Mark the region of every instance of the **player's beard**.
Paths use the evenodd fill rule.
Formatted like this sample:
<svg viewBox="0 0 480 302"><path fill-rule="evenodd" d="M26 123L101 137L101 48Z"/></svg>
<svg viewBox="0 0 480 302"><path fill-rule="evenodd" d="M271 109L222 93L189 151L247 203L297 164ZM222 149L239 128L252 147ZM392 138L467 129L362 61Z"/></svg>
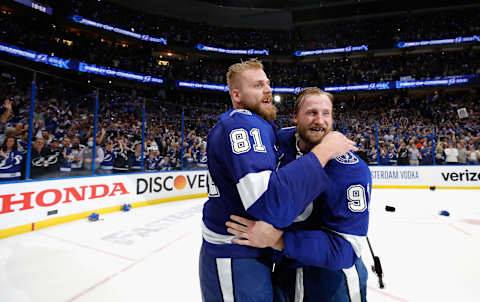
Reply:
<svg viewBox="0 0 480 302"><path fill-rule="evenodd" d="M259 102L258 102L253 106L250 108L245 108L257 114L267 121L271 121L276 119L277 111L277 107L273 104L272 99L272 95L271 95L263 97ZM266 100L269 99L270 101L270 106L263 104L264 100Z"/></svg>
<svg viewBox="0 0 480 302"><path fill-rule="evenodd" d="M297 125L296 130L296 131L300 137L306 144L312 148L321 142L328 132L332 131L333 129L332 125L328 126L322 133L317 133L311 132L311 128L322 128L320 127L314 127L310 125Z"/></svg>

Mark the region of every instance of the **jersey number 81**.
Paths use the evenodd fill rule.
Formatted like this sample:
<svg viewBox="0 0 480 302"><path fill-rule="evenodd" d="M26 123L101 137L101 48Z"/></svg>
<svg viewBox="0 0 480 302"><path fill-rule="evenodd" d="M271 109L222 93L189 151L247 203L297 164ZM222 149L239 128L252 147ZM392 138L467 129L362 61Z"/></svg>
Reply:
<svg viewBox="0 0 480 302"><path fill-rule="evenodd" d="M235 129L230 132L230 138L231 142L232 150L235 154L239 154L248 152L251 148L251 145L248 134L246 130L241 128L239 129ZM253 147L255 152L266 152L266 147L263 145L260 134L260 130L256 128L252 128L249 134L253 137L254 143Z"/></svg>

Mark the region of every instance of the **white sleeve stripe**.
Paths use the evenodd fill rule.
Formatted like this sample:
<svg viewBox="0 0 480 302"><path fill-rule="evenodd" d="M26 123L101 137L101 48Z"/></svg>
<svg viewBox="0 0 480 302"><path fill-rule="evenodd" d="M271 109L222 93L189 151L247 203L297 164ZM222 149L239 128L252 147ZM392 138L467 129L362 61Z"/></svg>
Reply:
<svg viewBox="0 0 480 302"><path fill-rule="evenodd" d="M255 173L250 173L241 178L237 184L237 188L245 210L246 210L256 202L263 194L268 188L269 181L272 171L268 170L263 171Z"/></svg>
<svg viewBox="0 0 480 302"><path fill-rule="evenodd" d="M348 234L341 233L330 229L326 229L328 230L339 235L349 242L354 250L358 258L359 257L360 258L366 242L366 237L364 236L360 236Z"/></svg>
<svg viewBox="0 0 480 302"><path fill-rule="evenodd" d="M305 209L294 221L295 222L305 221L311 214L313 210L313 202L311 202Z"/></svg>
<svg viewBox="0 0 480 302"><path fill-rule="evenodd" d="M217 266L217 270L221 291L223 298L223 302L234 302L233 286L233 282L231 262L232 258L217 258L216 261Z"/></svg>

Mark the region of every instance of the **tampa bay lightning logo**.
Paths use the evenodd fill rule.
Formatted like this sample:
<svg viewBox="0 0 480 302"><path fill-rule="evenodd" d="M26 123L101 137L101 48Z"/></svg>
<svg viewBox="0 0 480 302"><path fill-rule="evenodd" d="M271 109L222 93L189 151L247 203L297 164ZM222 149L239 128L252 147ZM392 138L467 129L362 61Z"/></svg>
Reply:
<svg viewBox="0 0 480 302"><path fill-rule="evenodd" d="M336 161L342 164L355 164L359 162L358 158L351 152L349 152L345 154L335 158Z"/></svg>
<svg viewBox="0 0 480 302"><path fill-rule="evenodd" d="M38 54L36 60L36 61L41 62L46 62L48 57L46 54Z"/></svg>

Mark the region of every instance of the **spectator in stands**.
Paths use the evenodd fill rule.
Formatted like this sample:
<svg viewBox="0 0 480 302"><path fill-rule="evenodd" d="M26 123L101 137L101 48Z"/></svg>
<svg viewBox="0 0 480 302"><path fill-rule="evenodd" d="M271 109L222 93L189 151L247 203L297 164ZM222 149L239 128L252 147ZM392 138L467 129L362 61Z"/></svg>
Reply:
<svg viewBox="0 0 480 302"><path fill-rule="evenodd" d="M28 129L22 131L20 137L17 141L18 146L18 150L25 154L27 153L28 145Z"/></svg>
<svg viewBox="0 0 480 302"><path fill-rule="evenodd" d="M134 172L138 172L142 171L142 145L141 143L137 143L134 147L135 151L130 154L130 159L129 157L130 165L130 171ZM146 163L145 161L148 155L145 151L143 156L144 162L144 166Z"/></svg>
<svg viewBox="0 0 480 302"><path fill-rule="evenodd" d="M462 141L457 143L458 157L458 164L464 165L467 164L467 154L466 143Z"/></svg>
<svg viewBox="0 0 480 302"><path fill-rule="evenodd" d="M72 171L72 163L74 159L74 157L72 153L71 148L70 138L68 137L64 137L61 142L61 150L62 148L61 155L60 166L59 171L60 169L60 174L64 177L70 176L70 172Z"/></svg>
<svg viewBox="0 0 480 302"><path fill-rule="evenodd" d="M37 120L34 124L33 133L33 137L35 138L39 137L43 137L43 135L42 131L46 130L45 125L45 123L43 119L39 119L41 120Z"/></svg>
<svg viewBox="0 0 480 302"><path fill-rule="evenodd" d="M83 166L84 170L88 171L92 171L93 165L93 146L94 142L93 141L93 137L89 137L87 142L87 146L82 150L80 155L83 159ZM95 149L95 169L97 173L100 168L100 164L104 159L104 152L100 145L98 144Z"/></svg>
<svg viewBox="0 0 480 302"><path fill-rule="evenodd" d="M145 170L148 171L154 171L158 170L158 165L160 158L158 150L158 147L152 146L154 147L150 147L148 154L148 156L146 159L145 166Z"/></svg>
<svg viewBox="0 0 480 302"><path fill-rule="evenodd" d="M467 156L468 162L470 165L474 165L479 164L480 160L480 151L477 149L476 149L474 144L473 143L469 145L469 148L467 152Z"/></svg>
<svg viewBox="0 0 480 302"><path fill-rule="evenodd" d="M444 147L443 149L444 144L443 142L439 142L436 147L435 152L435 162L437 165L441 165L445 163L445 156Z"/></svg>
<svg viewBox="0 0 480 302"><path fill-rule="evenodd" d="M124 173L129 171L130 166L129 159L129 155L131 152L129 148L127 146L124 138L119 136L116 140L116 145L114 149L114 156L113 169L114 173Z"/></svg>
<svg viewBox="0 0 480 302"><path fill-rule="evenodd" d="M458 163L458 151L454 146L452 141L448 141L447 146L448 147L444 149L445 159L445 163L451 165L457 165Z"/></svg>
<svg viewBox="0 0 480 302"><path fill-rule="evenodd" d="M409 160L410 156L409 155L409 151L405 143L403 141L400 145L398 152L398 157L397 164L400 165L409 165Z"/></svg>
<svg viewBox="0 0 480 302"><path fill-rule="evenodd" d="M160 161L159 166L160 171L170 171L172 167L171 168L170 158L167 156L166 156Z"/></svg>
<svg viewBox="0 0 480 302"><path fill-rule="evenodd" d="M389 160L389 165L397 165L398 155L396 150L395 149L395 145L392 143L391 143L388 148L388 152L387 152Z"/></svg>
<svg viewBox="0 0 480 302"><path fill-rule="evenodd" d="M369 151L367 157L368 155L368 164L371 165L378 165L378 161L377 157L378 155L377 150L375 146L376 145L372 145Z"/></svg>
<svg viewBox="0 0 480 302"><path fill-rule="evenodd" d="M75 176L82 175L83 166L83 162L82 151L85 147L84 145L80 144L80 140L79 136L74 135L72 139L71 148L71 155L73 156L73 160L71 164L71 168L72 176Z"/></svg>
<svg viewBox="0 0 480 302"><path fill-rule="evenodd" d="M417 147L414 140L412 138L409 143L408 149L409 155L409 164L412 165L419 165L422 158L420 152Z"/></svg>
<svg viewBox="0 0 480 302"><path fill-rule="evenodd" d="M0 182L20 180L22 176L21 171L22 164L23 160L23 153L17 150L17 142L16 137L10 136L5 139L3 144L0 148Z"/></svg>
<svg viewBox="0 0 480 302"><path fill-rule="evenodd" d="M194 163L194 159L192 153L192 148L187 145L187 149L186 147L183 156L183 168L186 169L190 169L192 168Z"/></svg>
<svg viewBox="0 0 480 302"><path fill-rule="evenodd" d="M114 149L113 151L114 145L112 140L108 140L105 142L104 153L104 158L100 165L100 170L97 172L100 174L112 174L113 172L113 167L115 158Z"/></svg>
<svg viewBox="0 0 480 302"><path fill-rule="evenodd" d="M380 152L379 165L386 165L384 166L390 165L388 153L388 151L386 146L383 146L380 148Z"/></svg>
<svg viewBox="0 0 480 302"><path fill-rule="evenodd" d="M50 132L45 128L44 127L41 131L41 134L45 141L45 145L46 143L47 147L54 138L54 136L50 134Z"/></svg>
<svg viewBox="0 0 480 302"><path fill-rule="evenodd" d="M62 159L62 150L60 149L58 140L55 138L53 138L50 143L47 147L48 161L49 162L48 177L51 178L57 176L60 170L60 167Z"/></svg>
<svg viewBox="0 0 480 302"><path fill-rule="evenodd" d="M207 168L207 163L208 159L207 158L206 147L202 146L201 149L198 159L198 164L197 164L199 168Z"/></svg>
<svg viewBox="0 0 480 302"><path fill-rule="evenodd" d="M31 178L35 179L47 177L49 170L49 163L48 159L49 155L47 148L45 148L45 140L41 137L37 137L33 145L31 156Z"/></svg>
<svg viewBox="0 0 480 302"><path fill-rule="evenodd" d="M420 150L421 156L421 164L424 165L433 165L433 159L432 146L432 142L430 141L428 141L426 145L422 145L422 146Z"/></svg>
<svg viewBox="0 0 480 302"><path fill-rule="evenodd" d="M11 116L13 116L12 104L10 99L5 99L2 106L3 112L0 111L0 145L3 145L6 138L6 124L8 120Z"/></svg>
<svg viewBox="0 0 480 302"><path fill-rule="evenodd" d="M158 152L158 146L156 142L154 142L156 141L150 138L146 138L145 141L145 148L148 150L155 148L157 149Z"/></svg>

